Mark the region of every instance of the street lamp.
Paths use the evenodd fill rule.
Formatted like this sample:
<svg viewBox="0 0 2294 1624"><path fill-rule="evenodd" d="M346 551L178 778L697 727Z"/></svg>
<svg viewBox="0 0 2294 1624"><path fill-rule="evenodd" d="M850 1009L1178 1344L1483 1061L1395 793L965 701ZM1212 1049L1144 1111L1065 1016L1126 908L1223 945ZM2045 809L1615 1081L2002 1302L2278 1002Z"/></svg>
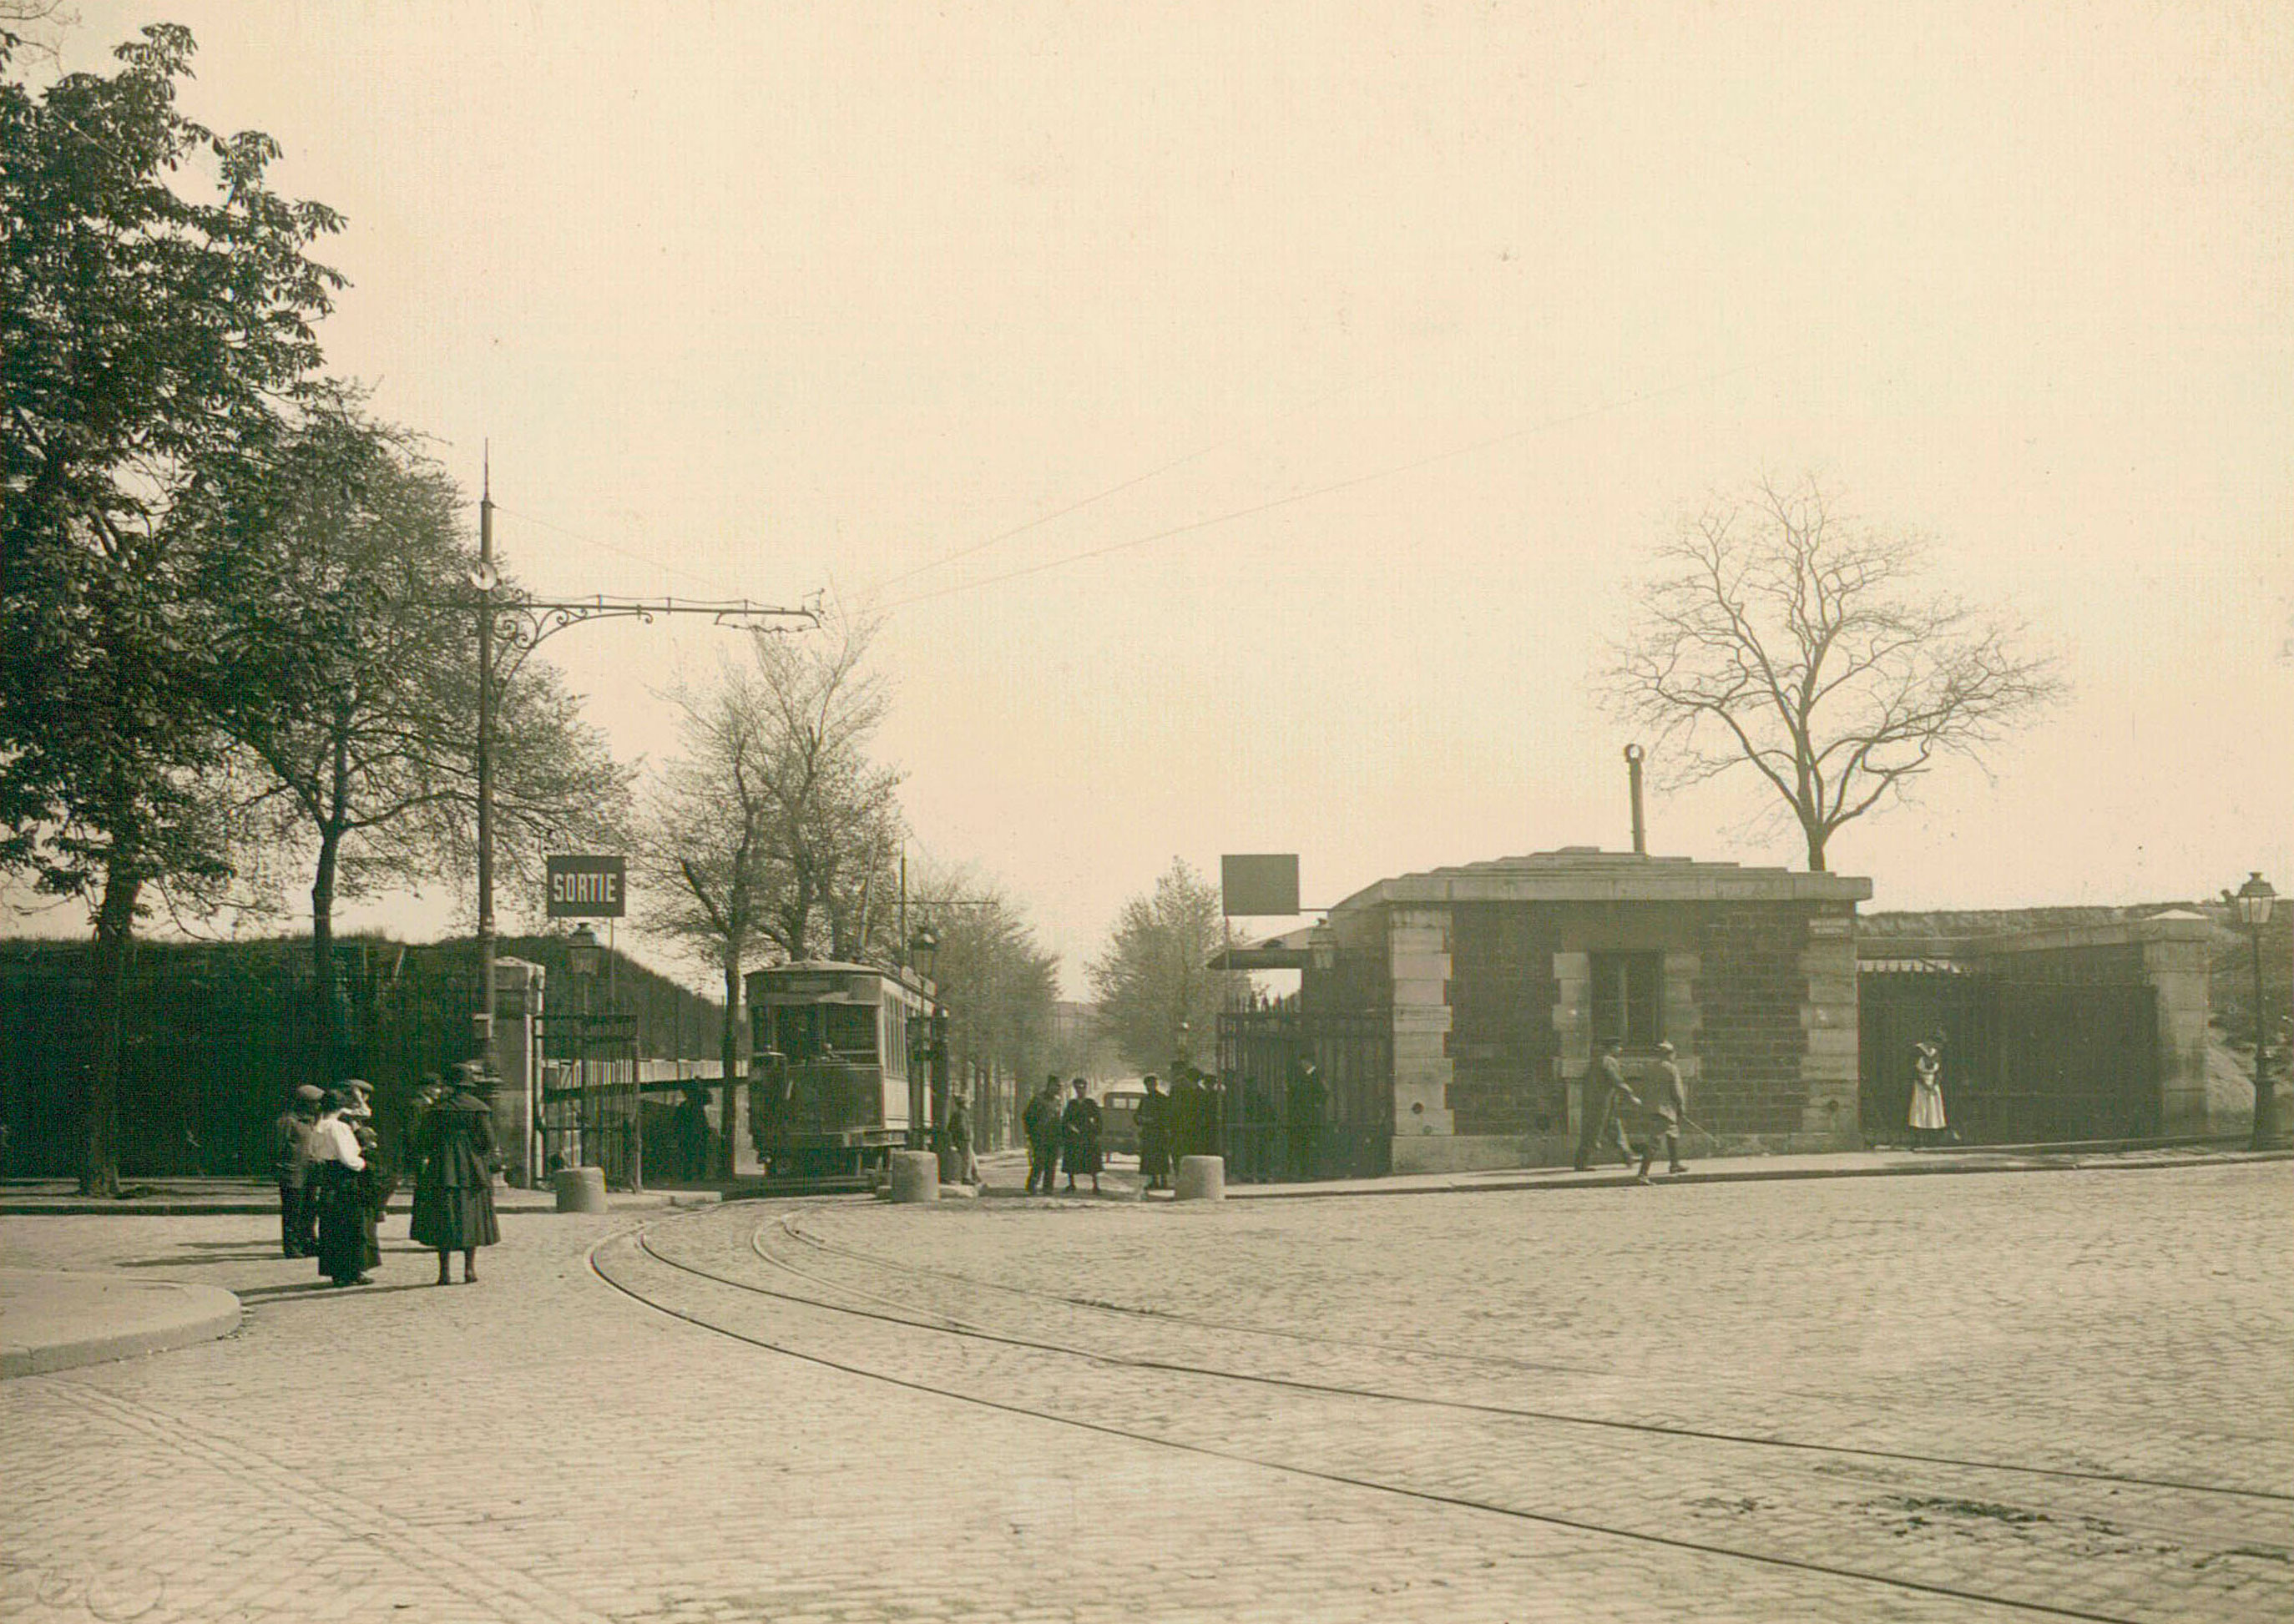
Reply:
<svg viewBox="0 0 2294 1624"><path fill-rule="evenodd" d="M937 982L931 976L941 943L938 933L927 923L913 932L907 946L910 964L929 986L928 1010L920 1052L921 1072L912 1065L911 1116L913 1149L931 1149L931 1131L944 1116L942 1069L944 1063L940 1010Z"/></svg>
<svg viewBox="0 0 2294 1624"><path fill-rule="evenodd" d="M2271 916L2276 893L2258 872L2254 872L2233 897L2240 919L2250 934L2254 961L2255 1100L2251 1148L2258 1150L2276 1148L2279 1137L2274 1086L2268 1076L2268 1024L2263 957L2262 933Z"/></svg>

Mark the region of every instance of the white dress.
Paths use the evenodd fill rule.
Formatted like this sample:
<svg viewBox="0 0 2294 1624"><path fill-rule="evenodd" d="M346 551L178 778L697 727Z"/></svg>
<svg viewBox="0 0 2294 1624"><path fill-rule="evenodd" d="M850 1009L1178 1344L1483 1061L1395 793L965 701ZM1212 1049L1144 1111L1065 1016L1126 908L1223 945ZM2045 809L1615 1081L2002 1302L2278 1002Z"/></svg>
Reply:
<svg viewBox="0 0 2294 1624"><path fill-rule="evenodd" d="M1916 1064L1916 1073L1910 1094L1908 1125L1915 1130L1942 1131L1947 1127L1940 1080L1940 1063L1932 1058L1923 1056Z"/></svg>

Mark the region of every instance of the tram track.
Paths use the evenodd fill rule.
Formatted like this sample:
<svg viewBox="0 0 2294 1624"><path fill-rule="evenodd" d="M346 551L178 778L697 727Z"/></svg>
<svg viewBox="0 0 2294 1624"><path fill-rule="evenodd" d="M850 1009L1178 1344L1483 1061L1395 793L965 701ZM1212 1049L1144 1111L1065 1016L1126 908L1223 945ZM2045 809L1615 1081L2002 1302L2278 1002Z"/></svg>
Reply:
<svg viewBox="0 0 2294 1624"><path fill-rule="evenodd" d="M1268 1376L1261 1373L1085 1351L1066 1344L1013 1336L945 1315L940 1325L889 1316L898 1322L952 1330L1049 1352L1071 1353L1146 1369L1188 1374L1662 1438L1672 1437L1773 1449L2149 1489L2294 1506L2294 1494L2168 1477L1843 1444L1436 1396ZM1437 1348L1427 1344L1338 1337L1176 1314L1021 1287L880 1256L826 1241L798 1227L793 1215L784 1215L772 1226L807 1246L869 1266L1080 1310L1148 1318L1161 1323L1371 1353L1397 1353L1453 1364L1588 1375L1586 1367ZM751 1237L751 1247L770 1265L834 1290L846 1290L897 1309L899 1300L862 1292L805 1271L764 1250L761 1224Z"/></svg>
<svg viewBox="0 0 2294 1624"><path fill-rule="evenodd" d="M1924 1490L1891 1497L1908 1506L1971 1506L2036 1522L2079 1517L2058 1505L2029 1513L1976 1498L1965 1484L1895 1484L1875 1473L2020 1474L2033 1482L2161 1490L2268 1509L2294 1497L2214 1485L1809 1442L1521 1408L1249 1371L1012 1334L820 1275L766 1249L767 1221L752 1229L747 1252L802 1289L783 1289L676 1255L671 1220L651 1223L590 1249L588 1266L606 1285L644 1305L733 1341L896 1387L1108 1436L1307 1479L1614 1539L2038 1616L2134 1624L2180 1613L2145 1609L2131 1612L2041 1594L2013 1595L1811 1554L1696 1537L1693 1531L1579 1514L1574 1506L1522 1504L1519 1497L1470 1491L1438 1480L1442 1474L1305 1458L1278 1431L1254 1448L1246 1429L1214 1441L1131 1425L1074 1404L1031 1402L1009 1392L1009 1371L991 1370L1007 1388L986 1393L940 1373L920 1376L850 1353L849 1338L833 1335L820 1346L818 1328L860 1321L959 1340L993 1358L1077 1361L1094 1372L1262 1390L1314 1406L1401 1405L1452 1417L1449 1425L1590 1428L1624 1445L1769 1452L1795 1481L1823 1481L1783 1511L1786 1537L1804 1537L1814 1502L1853 1486ZM777 1320L761 1324L742 1312L700 1309L607 1254L620 1241L647 1265L737 1295L736 1302L777 1304ZM1683 1494L1706 1478L1725 1479L1742 1466L1703 1458L1685 1466ZM2149 1535L2176 1550L2193 1538L2188 1528L2154 1527ZM1307 1437L1345 1430L1338 1417L1310 1412Z"/></svg>

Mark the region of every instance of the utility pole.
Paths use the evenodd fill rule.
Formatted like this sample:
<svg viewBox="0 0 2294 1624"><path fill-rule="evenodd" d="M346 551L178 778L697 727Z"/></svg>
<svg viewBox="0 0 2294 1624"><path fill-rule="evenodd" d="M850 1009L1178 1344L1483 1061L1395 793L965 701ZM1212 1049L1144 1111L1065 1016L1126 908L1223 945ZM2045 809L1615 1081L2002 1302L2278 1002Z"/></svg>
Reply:
<svg viewBox="0 0 2294 1624"><path fill-rule="evenodd" d="M604 619L635 619L649 624L658 616L707 615L717 624L760 630L783 620L818 626L819 613L809 605L793 608L739 600L637 599L600 596L574 599L543 599L503 591L492 552L489 452L482 463L479 563L468 579L477 596L478 711L476 730L478 927L481 981L475 1022L483 1059L493 1064L498 936L493 898L493 821L492 761L498 679L506 680L541 642L572 625ZM723 1077L723 1116L730 1160L736 1078ZM500 649L514 655L508 670L496 673Z"/></svg>
<svg viewBox="0 0 2294 1624"><path fill-rule="evenodd" d="M493 1065L497 930L492 895L492 767L493 711L492 648L495 616L492 594L500 580L492 561L492 505L490 493L490 446L482 454L482 494L480 507L480 564L472 581L480 595L477 629L479 671L476 750L477 800L477 892L480 982L479 1006L476 1021L481 1059Z"/></svg>

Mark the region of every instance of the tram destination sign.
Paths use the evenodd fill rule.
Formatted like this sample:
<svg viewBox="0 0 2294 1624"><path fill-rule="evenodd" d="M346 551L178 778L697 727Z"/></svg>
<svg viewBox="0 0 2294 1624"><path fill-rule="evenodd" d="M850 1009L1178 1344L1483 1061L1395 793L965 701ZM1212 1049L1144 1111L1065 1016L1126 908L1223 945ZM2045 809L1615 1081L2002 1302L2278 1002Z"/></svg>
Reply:
<svg viewBox="0 0 2294 1624"><path fill-rule="evenodd" d="M547 856L547 917L622 917L626 912L625 859L620 856Z"/></svg>

